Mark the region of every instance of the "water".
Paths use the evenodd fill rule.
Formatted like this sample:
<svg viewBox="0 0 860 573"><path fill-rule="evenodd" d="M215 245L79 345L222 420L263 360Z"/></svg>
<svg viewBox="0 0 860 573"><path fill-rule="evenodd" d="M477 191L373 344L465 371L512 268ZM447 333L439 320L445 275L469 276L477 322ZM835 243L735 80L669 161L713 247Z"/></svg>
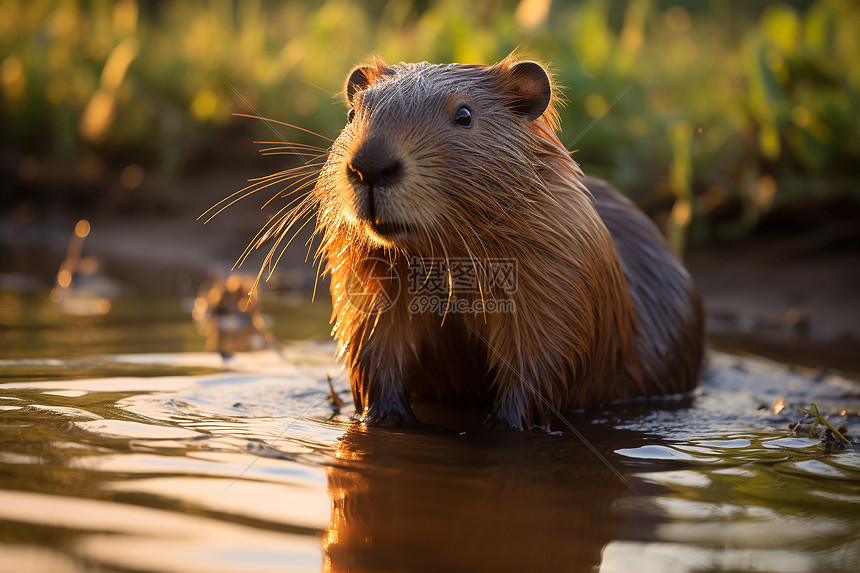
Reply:
<svg viewBox="0 0 860 573"><path fill-rule="evenodd" d="M860 456L854 446L828 452L819 439L792 435L787 426L801 418L796 408L814 402L837 425L844 422L855 436L860 428L860 385L846 377L792 372L777 364L712 352L710 372L693 396L648 403L635 402L568 416L571 427L554 436L536 432L444 434L368 429L353 421L348 389L330 342L292 342L281 350L240 354L225 364L217 353L203 351L203 342L176 300L121 302L103 317L63 317L42 295L0 293L0 562L4 571L460 571L519 571L684 572L703 571L855 572L860 570ZM274 322L316 338L326 310L279 310ZM327 375L346 404L340 412L331 404Z"/></svg>

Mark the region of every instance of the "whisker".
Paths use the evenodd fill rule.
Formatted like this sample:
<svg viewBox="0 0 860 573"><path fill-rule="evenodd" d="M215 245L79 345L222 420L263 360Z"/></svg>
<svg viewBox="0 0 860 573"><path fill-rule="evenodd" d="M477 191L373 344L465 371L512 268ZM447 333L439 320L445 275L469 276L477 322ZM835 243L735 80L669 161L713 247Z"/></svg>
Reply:
<svg viewBox="0 0 860 573"><path fill-rule="evenodd" d="M218 215L239 201L259 191L261 189L253 189L225 204L219 209L210 215L204 222L204 225L208 223ZM211 211L216 207L224 203L237 194L242 192L250 188L250 186L238 192L231 195L218 203L205 212L201 217L202 217ZM277 184L274 182L269 185Z"/></svg>
<svg viewBox="0 0 860 573"><path fill-rule="evenodd" d="M315 151L321 153L325 153L327 149L311 144L297 142L271 141L258 140L253 142L254 144L261 145L269 145L278 146L286 148L295 148Z"/></svg>
<svg viewBox="0 0 860 573"><path fill-rule="evenodd" d="M320 91L321 92L333 98L334 98L338 95L317 85L306 80L302 80L305 84Z"/></svg>
<svg viewBox="0 0 860 573"><path fill-rule="evenodd" d="M254 283L253 288L255 291L258 288L260 280L262 277L267 267L269 267L272 259L279 245L283 238L282 234L275 242L269 250L261 266ZM272 275L270 270L269 277ZM259 242L257 246L259 246Z"/></svg>
<svg viewBox="0 0 860 573"><path fill-rule="evenodd" d="M314 168L323 166L325 162L320 162L318 163L309 163L282 170L269 175L248 179L249 182L263 181L275 177L303 171L314 166Z"/></svg>
<svg viewBox="0 0 860 573"><path fill-rule="evenodd" d="M238 117L242 117L250 119L257 119L268 123L272 123L295 129L309 134L330 142L333 142L333 140L315 132L295 125L265 117L258 115L254 115L234 112L232 115Z"/></svg>
<svg viewBox="0 0 860 573"><path fill-rule="evenodd" d="M284 206L276 213L272 217L257 233L253 239L248 244L233 267L234 270L243 264L252 251L260 247L271 235L276 228L284 224L284 219L291 217L289 212L282 214L289 210L295 201L299 200L304 198L299 197Z"/></svg>
<svg viewBox="0 0 860 573"><path fill-rule="evenodd" d="M222 212L239 201L257 192L282 182L288 181L292 178L298 176L294 174L270 181L264 185L259 185L265 181L257 182L244 188L221 201L208 210L201 217L220 205L224 204L222 207L210 215L204 222L204 224L210 221ZM225 204L224 203L239 194L247 190L249 191Z"/></svg>
<svg viewBox="0 0 860 573"><path fill-rule="evenodd" d="M276 156L280 155L298 157L311 161L319 158L323 156L322 154L316 154L312 155L307 153L302 153L298 151L287 148L272 148L265 150L261 150L259 155L266 157Z"/></svg>
<svg viewBox="0 0 860 573"><path fill-rule="evenodd" d="M234 197L244 192L250 188L254 185L250 185L236 191L228 196L222 199L210 207L204 212L195 219L199 221L199 220L204 217L214 209L218 207L222 204ZM210 221L214 216L208 218L205 222Z"/></svg>
<svg viewBox="0 0 860 573"><path fill-rule="evenodd" d="M321 268L323 260L323 257L318 257L317 270L315 274L314 286L313 288L311 302L315 302L315 295L317 290L318 282L319 278L321 274ZM319 253L319 248L317 252Z"/></svg>
<svg viewBox="0 0 860 573"><path fill-rule="evenodd" d="M270 239L273 235L286 233L299 217L303 216L308 210L312 208L312 203L307 201L308 197L296 197L281 209L276 216L281 214L288 208L292 207L289 211L277 218L277 222L273 223L259 240L255 247L257 248Z"/></svg>
<svg viewBox="0 0 860 573"><path fill-rule="evenodd" d="M309 239L307 243L308 248L304 260L305 263L307 263L310 257L310 253L313 245L313 242L316 237L316 232L315 232L311 234Z"/></svg>
<svg viewBox="0 0 860 573"><path fill-rule="evenodd" d="M261 206L260 210L264 209L273 201L277 198L281 197L285 198L309 188L315 181L316 177L316 173L312 173L294 182L289 186L283 189L275 194ZM287 193L282 194L294 185L299 185Z"/></svg>
<svg viewBox="0 0 860 573"><path fill-rule="evenodd" d="M310 217L305 220L305 221L294 233L286 243L277 258L274 262L269 273L269 277L271 277L275 267L277 267L278 263L288 247L296 237L307 225L314 218Z"/></svg>
<svg viewBox="0 0 860 573"><path fill-rule="evenodd" d="M482 301L482 313L485 325L487 321L486 314L486 302L484 296L484 286L482 282L483 276L479 274L478 267L476 263L476 258L466 239L458 228L457 232L463 242L465 248L474 273L476 278L476 283L478 287L481 303ZM483 261L478 261L484 269L489 264L486 259Z"/></svg>
<svg viewBox="0 0 860 573"><path fill-rule="evenodd" d="M304 165L298 167L285 170L260 178L249 179L250 184L224 198L213 205L203 213L197 217L197 221L204 217L215 209L219 209L205 220L204 224L209 222L216 216L240 200L272 185L303 175L309 165ZM235 199L232 198L243 193L246 193ZM322 164L309 164L314 167ZM260 184L268 182L265 186Z"/></svg>

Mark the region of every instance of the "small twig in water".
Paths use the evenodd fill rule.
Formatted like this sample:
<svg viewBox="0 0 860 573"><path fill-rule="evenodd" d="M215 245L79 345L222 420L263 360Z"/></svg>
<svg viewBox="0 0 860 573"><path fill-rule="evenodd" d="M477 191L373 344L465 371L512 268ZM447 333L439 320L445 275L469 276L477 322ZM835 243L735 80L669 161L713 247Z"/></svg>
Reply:
<svg viewBox="0 0 860 573"><path fill-rule="evenodd" d="M333 406L338 410L344 406L344 404L335 391L333 387L333 382L331 376L327 374L327 379L330 392L330 395Z"/></svg>
<svg viewBox="0 0 860 573"><path fill-rule="evenodd" d="M821 415L816 404L813 402L809 409L801 407L799 408L800 412L804 413L813 417L813 421L809 431L810 435L811 435L815 427L820 423L829 429L835 437L845 444L850 444L849 440L841 433Z"/></svg>

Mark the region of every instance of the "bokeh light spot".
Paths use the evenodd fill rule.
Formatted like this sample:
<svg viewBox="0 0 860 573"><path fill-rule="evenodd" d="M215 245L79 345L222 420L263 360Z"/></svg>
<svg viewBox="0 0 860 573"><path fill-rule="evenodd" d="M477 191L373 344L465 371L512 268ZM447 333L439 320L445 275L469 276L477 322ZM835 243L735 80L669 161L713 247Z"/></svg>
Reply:
<svg viewBox="0 0 860 573"><path fill-rule="evenodd" d="M80 238L86 238L89 234L91 230L91 225L87 220L83 219L77 222L75 228L75 235Z"/></svg>
<svg viewBox="0 0 860 573"><path fill-rule="evenodd" d="M144 169L139 165L133 164L124 168L120 176L120 181L122 186L127 189L130 190L136 189L142 183L144 176Z"/></svg>
<svg viewBox="0 0 860 573"><path fill-rule="evenodd" d="M668 29L675 33L680 33L688 31L691 26L691 18L689 13L685 8L678 6L672 6L664 13L664 20Z"/></svg>
<svg viewBox="0 0 860 573"><path fill-rule="evenodd" d="M24 181L30 182L35 180L39 173L41 168L40 160L33 156L26 156L20 161L18 169L19 177Z"/></svg>
<svg viewBox="0 0 860 573"><path fill-rule="evenodd" d="M586 99L584 103L584 107L587 114L592 117L595 118L604 112L607 106L605 98L598 94L590 94Z"/></svg>

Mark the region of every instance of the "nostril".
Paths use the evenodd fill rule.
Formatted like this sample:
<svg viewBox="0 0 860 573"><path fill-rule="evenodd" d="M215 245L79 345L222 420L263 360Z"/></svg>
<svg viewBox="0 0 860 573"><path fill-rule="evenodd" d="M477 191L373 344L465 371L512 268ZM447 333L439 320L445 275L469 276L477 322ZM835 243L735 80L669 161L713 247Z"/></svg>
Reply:
<svg viewBox="0 0 860 573"><path fill-rule="evenodd" d="M357 179L362 182L364 181L364 177L359 169L350 162L347 165L347 176L353 179Z"/></svg>
<svg viewBox="0 0 860 573"><path fill-rule="evenodd" d="M362 157L354 157L352 161L348 162L346 166L347 170L347 176L355 183L362 183L371 186L376 186L392 182L393 179L400 175L402 168L401 162L397 159L387 159L389 160L375 158L370 160Z"/></svg>
<svg viewBox="0 0 860 573"><path fill-rule="evenodd" d="M401 163L397 160L393 160L390 164L381 171L381 179L389 179L399 173L401 169Z"/></svg>

